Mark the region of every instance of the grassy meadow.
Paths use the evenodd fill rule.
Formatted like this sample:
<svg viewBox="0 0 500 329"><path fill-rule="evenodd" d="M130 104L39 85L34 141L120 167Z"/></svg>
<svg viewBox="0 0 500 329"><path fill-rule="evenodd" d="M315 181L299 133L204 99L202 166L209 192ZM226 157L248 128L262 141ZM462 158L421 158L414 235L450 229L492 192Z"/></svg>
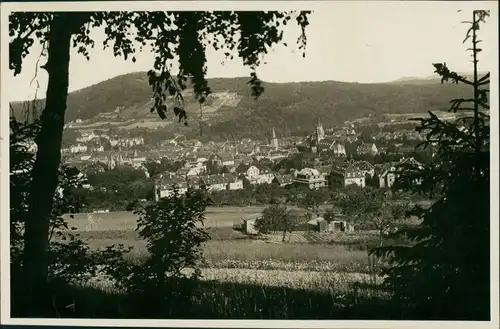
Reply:
<svg viewBox="0 0 500 329"><path fill-rule="evenodd" d="M330 233L306 232L295 232L288 236L286 242L282 244L280 232L258 236L250 236L232 228L243 217L262 211L263 207L254 207L212 207L207 209L205 227L211 238L203 247L204 258L200 264L204 281L212 282L262 285L270 287L312 290L325 292L334 290L341 291L348 291L355 282L362 283L378 284L382 279L375 274L377 267L368 255L366 246L377 239L375 232ZM69 223L83 239L87 240L91 248L100 248L115 244L134 247L126 257L131 261L140 263L147 253L146 246L135 231L137 216L130 212L112 212L108 213L77 214Z"/></svg>
<svg viewBox="0 0 500 329"><path fill-rule="evenodd" d="M203 247L203 258L198 265L201 270L202 279L191 284L188 292L178 291L175 299L164 298L152 304L150 297L138 302L136 297L124 294L103 278L96 278L84 286L73 287L70 294L57 297L59 305L66 305L76 298L80 306L78 310L60 311L54 316L116 318L165 318L246 319L388 319L399 315L388 310L386 304L388 292L381 288L382 278L379 271L385 262L369 257L367 250L379 240L375 232L365 231L345 233L321 233L309 231L294 232L282 243L282 233L250 236L232 227L244 217L262 211L264 207L209 207L206 212L205 228L210 237ZM120 244L133 247L132 251L124 256L128 261L141 264L147 254L146 245L135 230L138 217L130 212L112 212L108 213L77 214L68 220L69 224L82 239L86 240L91 249ZM185 269L187 275L193 269Z"/></svg>
<svg viewBox="0 0 500 329"><path fill-rule="evenodd" d="M105 213L83 213L75 214L74 218L68 219L70 227L75 227L77 231L92 231L96 232L115 231L135 231L138 216L129 211L116 211ZM261 206L250 206L246 207L208 207L206 211L206 218L205 227L231 227L243 217L260 212L265 208Z"/></svg>

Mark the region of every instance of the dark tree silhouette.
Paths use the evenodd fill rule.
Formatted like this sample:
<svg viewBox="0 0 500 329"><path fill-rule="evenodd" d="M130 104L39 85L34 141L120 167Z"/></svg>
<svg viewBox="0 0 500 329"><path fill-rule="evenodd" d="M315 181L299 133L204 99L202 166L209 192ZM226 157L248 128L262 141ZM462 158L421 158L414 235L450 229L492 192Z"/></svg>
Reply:
<svg viewBox="0 0 500 329"><path fill-rule="evenodd" d="M57 188L58 192L53 195L53 206L49 215L49 231L46 237L48 247L47 254L47 276L53 287L60 287L76 282L83 284L88 283L90 279L107 275L100 266L104 264L112 266L122 259L125 249L120 247L111 247L103 249L91 250L84 240L80 238L74 231L76 227L70 227L68 221L63 215L68 214L71 219L74 213L81 211L83 204L83 200L74 191L82 186L86 182L83 174L76 168L63 165L59 168L58 173L59 178ZM54 294L49 293L34 300L26 288L27 284L21 276L24 246L25 222L29 210L27 202L29 196L27 192L32 181L31 173L36 155L29 148L27 144L36 136L40 128L39 121L29 122L20 122L11 117L10 122L11 133L9 138L10 150L9 156L10 164L10 249L11 289L11 316L26 316L27 312L32 316L43 316L48 309L43 307L54 308Z"/></svg>
<svg viewBox="0 0 500 329"><path fill-rule="evenodd" d="M275 44L282 42L284 25L292 19L292 13L265 12L52 12L15 12L9 18L9 66L16 76L21 72L23 60L30 52L32 46L37 39L47 49L47 63L43 68L48 72L48 84L44 109L40 118L41 128L35 140L38 148L33 168L25 227L25 247L23 257L23 273L34 297L47 280L49 218L53 204L53 196L58 183L58 171L60 166L62 137L68 92L68 74L71 48L76 48L79 53L89 58L89 48L95 46L89 32L96 28L103 28L106 36L104 47L112 47L115 56L122 56L133 61L144 46L151 46L155 55L153 68L148 74L155 101L152 111L156 111L161 118L167 118L167 99L172 96L175 105L171 110L180 121L187 122L181 91L187 88L188 78L199 102L203 103L210 91L205 78L206 66L205 50L208 45L225 52L226 57L232 58L234 51L253 72L249 82L254 96L258 96L263 90L255 71L260 62L260 56ZM298 42L301 49L305 47L305 29L308 24L307 12L301 12L294 18L303 30ZM178 59L179 71L175 77L169 69L176 55ZM237 33L241 34L239 40L234 37Z"/></svg>
<svg viewBox="0 0 500 329"><path fill-rule="evenodd" d="M426 133L426 139L419 147L435 146L436 156L422 168L408 168L396 184L432 198L439 194L437 201L429 208L415 207L413 213L424 220L417 228L403 230L398 233L413 240L413 245L375 249L373 253L390 257L392 265L384 273L387 277L385 284L393 290L394 309L399 309L401 318L416 319L490 320L490 232L489 129L489 73L479 79L477 65L479 52L477 34L480 25L490 14L486 11L473 11L471 25L464 42L471 39L474 74L472 81L450 70L445 63L434 64L435 72L441 76L442 82L451 81L468 85L473 89L473 98L452 99L450 112L463 112L466 116L453 122L444 122L429 111L430 118L421 118L417 130ZM422 183L414 185L416 179Z"/></svg>

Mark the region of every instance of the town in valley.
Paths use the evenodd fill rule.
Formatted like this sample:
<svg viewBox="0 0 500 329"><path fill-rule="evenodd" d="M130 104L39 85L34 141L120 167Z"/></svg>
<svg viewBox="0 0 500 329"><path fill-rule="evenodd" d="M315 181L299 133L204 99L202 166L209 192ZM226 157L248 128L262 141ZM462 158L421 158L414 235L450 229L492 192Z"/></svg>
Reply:
<svg viewBox="0 0 500 329"><path fill-rule="evenodd" d="M3 230L10 261L10 316L20 318L169 319L408 320L492 320L490 274L495 274L490 255L490 147L490 79L489 72L498 38L488 22L490 10L479 10L465 2L362 3L328 1L309 11L190 11L151 11L52 11L11 10L8 17L10 78L7 91L10 138L1 137L2 149L9 147L9 159L2 158L2 174L10 179L9 203L10 229ZM343 26L353 26L352 17L367 28L338 30ZM454 54L472 53L473 62ZM461 21L471 28L456 28ZM376 14L375 3L383 10Z"/></svg>
<svg viewBox="0 0 500 329"><path fill-rule="evenodd" d="M143 173L145 180L152 182L154 192L147 195L155 201L170 195L177 189L180 195L204 185L209 192L234 191L253 188L263 184L285 189L293 186L316 190L333 189L353 185L363 188L367 186L383 189L391 189L397 176L396 167L404 163L419 166L433 155L431 150L419 151L414 147L424 139L423 134L416 132L407 115L387 115L377 120L371 117L345 122L343 126L325 127L319 119L312 132L305 136L279 136L273 127L266 139L258 140L247 138L236 141L202 142L196 138L190 139L179 133L172 138L155 142L145 136L148 131L137 128L138 133L134 134L128 126L134 123L118 121L120 109L116 109L107 118L116 122L88 122L77 119L64 126L74 140L65 140L66 146L61 151L66 164L79 168L83 174L118 170L122 167L128 167ZM88 210L95 213L110 212L109 208L93 207ZM105 191L105 187L96 187L88 183L83 186L90 191L99 188ZM445 112L445 118L450 120L456 117ZM162 163L166 167L176 167L161 171ZM35 151L37 146L33 143L29 146ZM101 128L112 125L111 129ZM293 159L305 160L298 162Z"/></svg>

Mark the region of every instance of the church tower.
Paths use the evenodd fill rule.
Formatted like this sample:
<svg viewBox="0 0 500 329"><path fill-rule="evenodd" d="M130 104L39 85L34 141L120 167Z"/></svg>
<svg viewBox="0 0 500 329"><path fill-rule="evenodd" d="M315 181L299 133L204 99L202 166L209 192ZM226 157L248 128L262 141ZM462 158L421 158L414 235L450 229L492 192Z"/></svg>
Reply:
<svg viewBox="0 0 500 329"><path fill-rule="evenodd" d="M277 150L279 146L278 139L277 140L274 127L273 125L272 135L271 146L276 150Z"/></svg>
<svg viewBox="0 0 500 329"><path fill-rule="evenodd" d="M316 128L316 132L317 142L319 142L325 138L325 133L322 125L320 121L318 119L318 123Z"/></svg>

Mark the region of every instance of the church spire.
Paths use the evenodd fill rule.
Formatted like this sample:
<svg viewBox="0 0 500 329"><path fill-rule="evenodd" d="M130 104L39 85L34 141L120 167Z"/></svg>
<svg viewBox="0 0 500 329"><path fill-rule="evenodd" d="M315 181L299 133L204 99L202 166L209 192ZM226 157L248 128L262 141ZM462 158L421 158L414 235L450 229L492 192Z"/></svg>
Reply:
<svg viewBox="0 0 500 329"><path fill-rule="evenodd" d="M319 116L318 119L316 129L316 142L319 142L325 138L325 135L323 127L320 121L320 120Z"/></svg>
<svg viewBox="0 0 500 329"><path fill-rule="evenodd" d="M276 137L274 126L273 125L272 134L271 146L276 150L277 150L279 146L278 145L278 139Z"/></svg>

